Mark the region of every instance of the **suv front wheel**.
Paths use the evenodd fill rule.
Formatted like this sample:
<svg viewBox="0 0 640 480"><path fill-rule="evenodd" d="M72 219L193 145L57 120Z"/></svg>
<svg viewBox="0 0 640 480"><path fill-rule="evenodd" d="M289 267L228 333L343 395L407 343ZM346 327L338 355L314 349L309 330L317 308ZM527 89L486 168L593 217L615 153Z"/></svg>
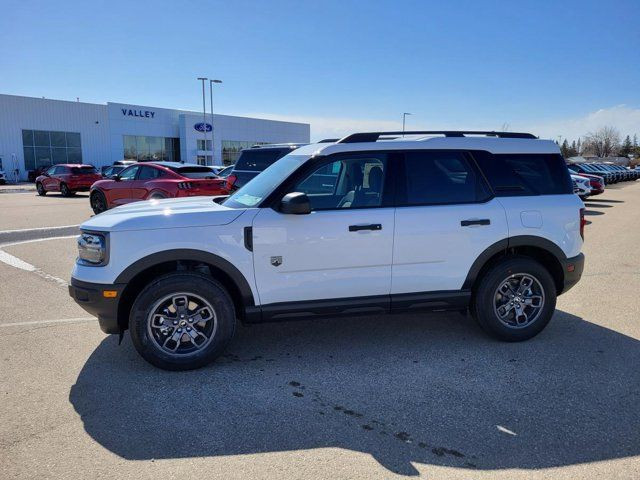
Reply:
<svg viewBox="0 0 640 480"><path fill-rule="evenodd" d="M538 262L528 257L512 256L502 260L489 269L479 281L472 301L471 314L485 331L500 340L512 342L530 339L542 331L549 322L555 310L556 300L556 289L554 281L547 269Z"/></svg>
<svg viewBox="0 0 640 480"><path fill-rule="evenodd" d="M129 326L132 341L137 351L150 363L165 370L188 370L201 367L215 360L222 352L233 336L236 324L234 304L224 287L214 279L197 273L171 273L158 278L145 287L135 301L131 309Z"/></svg>

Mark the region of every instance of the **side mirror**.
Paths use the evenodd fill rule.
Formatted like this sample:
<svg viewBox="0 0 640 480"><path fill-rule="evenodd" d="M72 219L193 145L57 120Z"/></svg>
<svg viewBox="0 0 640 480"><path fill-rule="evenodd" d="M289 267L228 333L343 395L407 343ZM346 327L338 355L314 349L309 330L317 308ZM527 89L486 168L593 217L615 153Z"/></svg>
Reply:
<svg viewBox="0 0 640 480"><path fill-rule="evenodd" d="M279 209L281 213L288 214L307 214L311 213L311 207L309 199L305 193L297 192L293 192L284 196L281 201Z"/></svg>
<svg viewBox="0 0 640 480"><path fill-rule="evenodd" d="M121 178L119 174L115 174L110 177L110 178L115 181L121 181Z"/></svg>

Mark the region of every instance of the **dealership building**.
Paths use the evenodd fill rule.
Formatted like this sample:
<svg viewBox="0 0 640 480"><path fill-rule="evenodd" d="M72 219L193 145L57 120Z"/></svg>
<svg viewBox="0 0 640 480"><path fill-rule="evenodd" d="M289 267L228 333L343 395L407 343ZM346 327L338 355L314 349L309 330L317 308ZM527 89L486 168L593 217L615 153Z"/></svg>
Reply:
<svg viewBox="0 0 640 480"><path fill-rule="evenodd" d="M208 165L228 165L235 162L241 149L257 144L290 142L307 143L310 139L310 124L305 124L207 113L205 119L202 112L185 111L138 105L116 103L96 104L7 95L0 94L0 162L9 179L26 180L30 171L56 163L84 163L100 167L124 159L143 161L163 160Z"/></svg>

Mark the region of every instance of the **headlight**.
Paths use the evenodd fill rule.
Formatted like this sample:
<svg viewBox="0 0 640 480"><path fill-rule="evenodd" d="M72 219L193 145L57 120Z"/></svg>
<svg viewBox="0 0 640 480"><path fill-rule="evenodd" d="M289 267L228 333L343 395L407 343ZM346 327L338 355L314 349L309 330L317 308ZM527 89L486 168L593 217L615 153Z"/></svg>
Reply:
<svg viewBox="0 0 640 480"><path fill-rule="evenodd" d="M78 258L77 262L82 265L91 266L99 266L106 265L108 258L108 253L107 238L105 234L89 233L82 232L77 241L78 249Z"/></svg>

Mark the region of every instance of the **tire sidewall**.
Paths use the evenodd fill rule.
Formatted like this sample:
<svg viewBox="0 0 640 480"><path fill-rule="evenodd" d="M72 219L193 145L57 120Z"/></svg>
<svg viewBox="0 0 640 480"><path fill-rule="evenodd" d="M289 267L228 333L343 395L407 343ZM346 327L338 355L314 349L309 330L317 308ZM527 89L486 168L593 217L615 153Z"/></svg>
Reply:
<svg viewBox="0 0 640 480"><path fill-rule="evenodd" d="M36 188L38 195L42 196L46 195L46 191L42 183L38 182L36 185Z"/></svg>
<svg viewBox="0 0 640 480"><path fill-rule="evenodd" d="M172 370L188 370L198 368L210 363L222 353L234 334L236 325L235 311L233 302L224 288L219 282L207 276L195 273L171 273L158 278L145 287L136 299L130 311L129 324L130 333L133 344L140 355L153 365L163 369ZM147 318L153 305L162 297L179 292L183 292L195 294L207 300L214 308L217 320L217 329L214 337L206 347L188 356L175 356L161 350L149 335L147 327Z"/></svg>
<svg viewBox="0 0 640 480"><path fill-rule="evenodd" d="M103 212L107 210L106 205L106 198L103 193L99 191L95 191L90 194L90 205L95 214L98 214ZM94 207L93 199L95 198L101 198L103 207L105 207L102 209L98 209Z"/></svg>
<svg viewBox="0 0 640 480"><path fill-rule="evenodd" d="M530 258L514 256L503 260L491 268L487 272L480 280L480 284L474 296L472 310L477 321L485 331L498 339L511 342L527 340L535 336L543 330L552 318L556 305L556 285L549 271L540 263ZM538 317L532 324L520 329L509 328L500 321L494 311L494 294L499 285L509 276L517 273L527 273L536 277L544 290L545 299L543 308Z"/></svg>
<svg viewBox="0 0 640 480"><path fill-rule="evenodd" d="M68 187L65 183L62 183L60 187L60 191L62 195L63 196L67 197L71 195L71 192Z"/></svg>

